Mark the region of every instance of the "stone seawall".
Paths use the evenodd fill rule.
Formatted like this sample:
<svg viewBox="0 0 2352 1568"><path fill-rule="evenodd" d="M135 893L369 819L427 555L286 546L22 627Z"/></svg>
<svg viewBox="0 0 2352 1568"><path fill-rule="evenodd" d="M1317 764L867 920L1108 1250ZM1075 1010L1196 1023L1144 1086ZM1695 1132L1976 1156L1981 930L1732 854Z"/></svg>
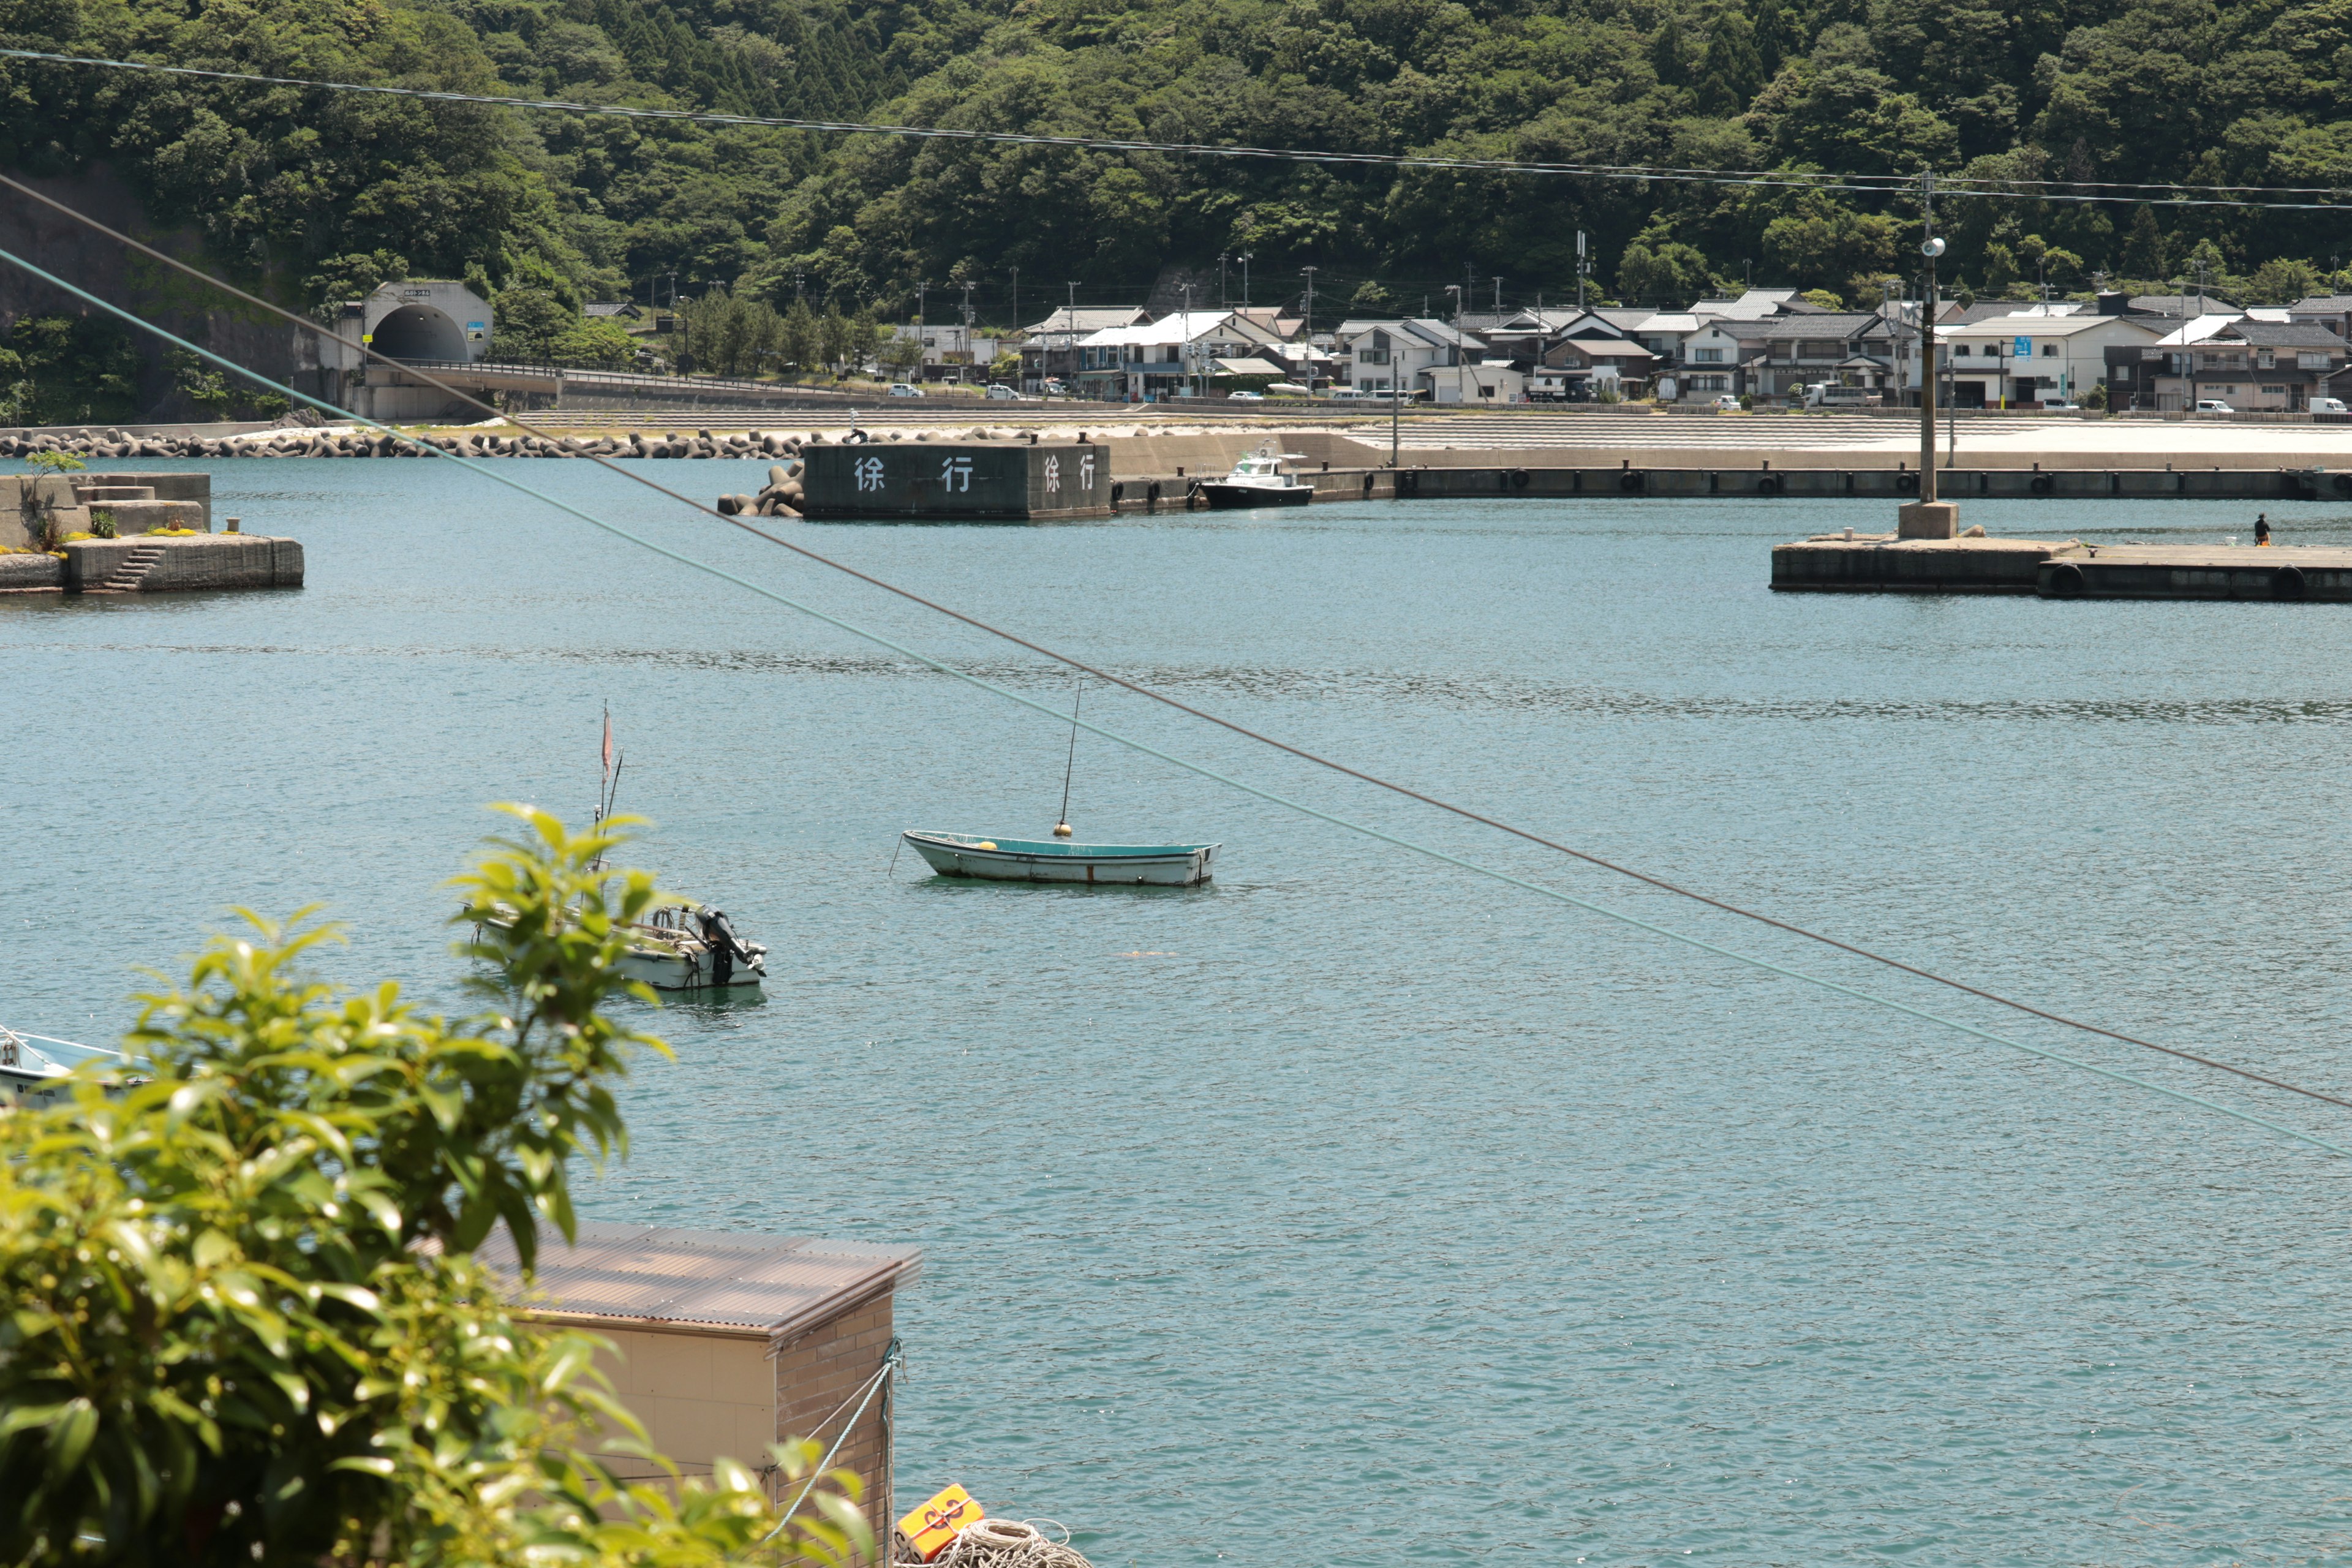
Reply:
<svg viewBox="0 0 2352 1568"><path fill-rule="evenodd" d="M303 550L296 539L239 534L171 539L143 537L72 542L66 546L63 586L68 593L200 591L302 586L304 573Z"/></svg>

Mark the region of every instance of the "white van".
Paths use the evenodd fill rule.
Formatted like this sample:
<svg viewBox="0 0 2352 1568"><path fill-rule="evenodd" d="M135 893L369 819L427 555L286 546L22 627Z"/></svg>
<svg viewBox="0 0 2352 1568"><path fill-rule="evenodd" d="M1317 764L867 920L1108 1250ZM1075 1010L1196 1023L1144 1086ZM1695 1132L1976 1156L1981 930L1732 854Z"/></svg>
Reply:
<svg viewBox="0 0 2352 1568"><path fill-rule="evenodd" d="M896 397L922 397L924 395L920 388L907 383L891 384L887 395Z"/></svg>
<svg viewBox="0 0 2352 1568"><path fill-rule="evenodd" d="M2235 410L2224 401L2218 399L2200 399L2196 403L2195 411L2201 414L2235 414Z"/></svg>
<svg viewBox="0 0 2352 1568"><path fill-rule="evenodd" d="M2344 401L2334 397L2315 396L2309 400L2309 413L2342 415L2351 411Z"/></svg>
<svg viewBox="0 0 2352 1568"><path fill-rule="evenodd" d="M1805 389L1804 407L1857 408L1882 402L1880 395L1871 389L1824 383L1809 384Z"/></svg>

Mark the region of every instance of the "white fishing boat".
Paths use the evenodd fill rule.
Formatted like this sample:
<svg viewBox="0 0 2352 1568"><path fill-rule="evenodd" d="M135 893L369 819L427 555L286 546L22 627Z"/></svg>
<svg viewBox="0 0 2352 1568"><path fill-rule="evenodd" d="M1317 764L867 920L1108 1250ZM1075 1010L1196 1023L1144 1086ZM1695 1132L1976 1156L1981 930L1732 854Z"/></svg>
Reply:
<svg viewBox="0 0 2352 1568"><path fill-rule="evenodd" d="M766 947L739 939L723 911L679 898L662 902L644 921L623 927L629 945L618 966L623 974L660 990L690 990L761 986L766 976Z"/></svg>
<svg viewBox="0 0 2352 1568"><path fill-rule="evenodd" d="M740 939L724 911L681 897L661 895L641 921L618 923L627 946L616 967L625 977L663 991L760 988L766 979L766 947ZM604 717L600 754L601 776L593 820L601 826L612 816L624 759L615 747L609 709ZM484 924L509 930L515 911L501 904ZM601 856L591 869L603 871Z"/></svg>
<svg viewBox="0 0 2352 1568"><path fill-rule="evenodd" d="M1212 509L1223 509L1307 504L1316 492L1313 487L1283 471L1283 462L1304 460L1298 454L1284 454L1270 441L1253 453L1243 457L1223 479L1203 481L1199 489Z"/></svg>
<svg viewBox="0 0 2352 1568"><path fill-rule="evenodd" d="M1191 886L1210 880L1216 845L1086 845L1063 840L1032 841L925 830L906 830L901 837L939 875L1002 880L1116 885Z"/></svg>
<svg viewBox="0 0 2352 1568"><path fill-rule="evenodd" d="M120 1052L20 1032L0 1026L0 1107L46 1108L69 1098L68 1080L75 1068L92 1060L121 1061Z"/></svg>
<svg viewBox="0 0 2352 1568"><path fill-rule="evenodd" d="M737 937L725 912L682 898L663 896L642 921L616 924L627 946L616 967L625 977L666 991L761 987L766 976L766 947ZM514 911L503 905L483 925L510 930Z"/></svg>

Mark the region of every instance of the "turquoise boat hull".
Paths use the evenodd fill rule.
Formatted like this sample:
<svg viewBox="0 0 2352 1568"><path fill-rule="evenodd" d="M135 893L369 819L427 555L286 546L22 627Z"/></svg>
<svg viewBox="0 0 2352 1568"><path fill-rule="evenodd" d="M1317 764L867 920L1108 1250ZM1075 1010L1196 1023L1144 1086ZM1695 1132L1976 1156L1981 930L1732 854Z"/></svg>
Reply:
<svg viewBox="0 0 2352 1568"><path fill-rule="evenodd" d="M1190 886L1210 880L1216 845L1146 846L1086 845L1059 840L1033 841L909 829L901 837L939 875L1003 880L1108 885Z"/></svg>

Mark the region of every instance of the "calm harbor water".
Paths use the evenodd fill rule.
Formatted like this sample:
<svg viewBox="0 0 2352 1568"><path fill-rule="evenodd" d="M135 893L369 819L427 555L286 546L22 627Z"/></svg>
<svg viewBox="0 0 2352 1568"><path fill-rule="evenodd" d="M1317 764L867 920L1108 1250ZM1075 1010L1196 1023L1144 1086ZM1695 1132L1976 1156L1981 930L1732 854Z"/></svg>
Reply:
<svg viewBox="0 0 2352 1568"><path fill-rule="evenodd" d="M635 1153L588 1194L595 1217L919 1243L928 1272L899 1306L913 1371L899 1405L902 1503L957 1479L999 1512L1066 1520L1097 1563L2329 1563L2352 1552L2346 1162L2218 1116L1706 955L1421 859L1082 738L1070 816L1083 839L1221 841L1213 887L1154 892L949 885L891 848L905 826L1040 836L1055 819L1067 731L436 463L225 463L215 510L305 540L310 586L297 594L0 603L10 757L0 1019L42 1034L100 1037L127 1020L139 965L170 968L227 909L327 903L351 939L323 967L457 1006L444 887L505 798L587 816L603 703L628 755L621 803L656 821L635 857L772 948L766 999L664 1009L676 1062L647 1062L627 1090ZM820 549L1288 738L1621 859L2077 1015L2352 1095L2344 1047L2352 614L2334 606L1772 595L1771 542L1883 516L1868 502L1526 502L1181 515L1028 530L782 524ZM1691 931L2345 1140L2352 1117L2020 1020L1535 852L1097 689L1087 716L1267 786ZM1064 704L1072 683L1029 658L569 463L512 470L735 571ZM2195 541L2251 532L2253 506L1966 504L1994 532ZM2270 506L2284 542L2352 543L2352 508ZM718 463L659 468L698 493L751 487Z"/></svg>

